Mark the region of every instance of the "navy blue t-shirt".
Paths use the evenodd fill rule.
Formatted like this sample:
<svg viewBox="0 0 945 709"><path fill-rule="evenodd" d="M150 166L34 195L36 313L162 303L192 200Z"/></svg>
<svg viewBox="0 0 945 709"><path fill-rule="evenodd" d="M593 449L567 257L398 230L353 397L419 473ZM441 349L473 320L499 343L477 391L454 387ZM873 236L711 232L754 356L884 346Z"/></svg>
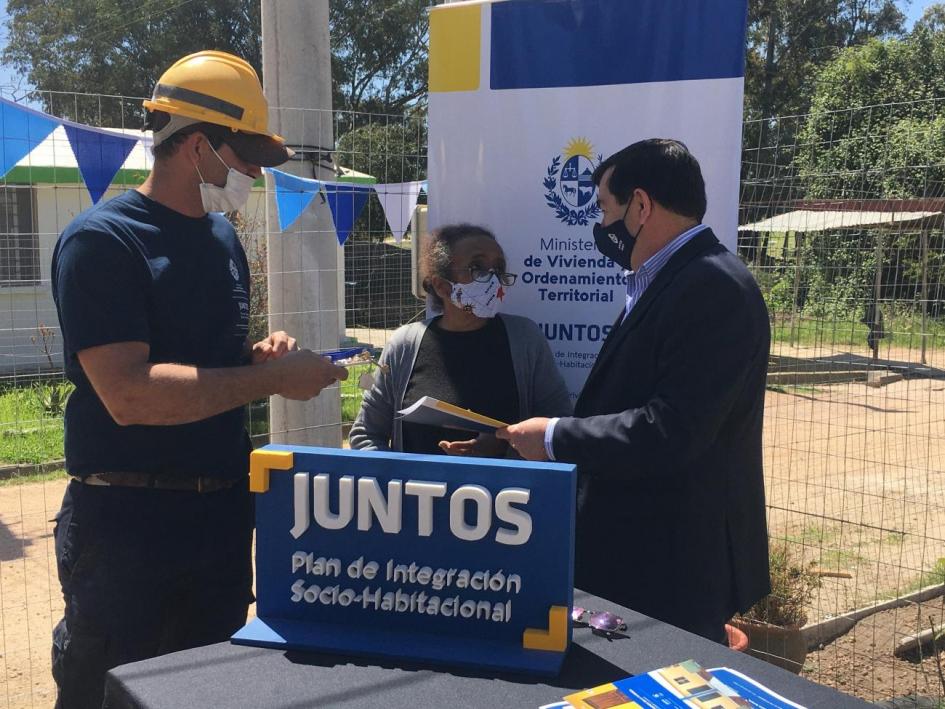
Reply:
<svg viewBox="0 0 945 709"><path fill-rule="evenodd" d="M242 407L193 423L170 426L119 426L110 416L81 367L76 353L94 346L133 341L148 343L152 363L175 363L205 368L233 367L241 364L249 321L249 268L233 227L222 215L213 214L200 218L187 217L132 190L79 215L59 237L52 259L52 287L63 335L66 376L76 385L65 410L65 449L68 472L74 475L113 471L198 475L231 478L247 474L249 447Z"/></svg>

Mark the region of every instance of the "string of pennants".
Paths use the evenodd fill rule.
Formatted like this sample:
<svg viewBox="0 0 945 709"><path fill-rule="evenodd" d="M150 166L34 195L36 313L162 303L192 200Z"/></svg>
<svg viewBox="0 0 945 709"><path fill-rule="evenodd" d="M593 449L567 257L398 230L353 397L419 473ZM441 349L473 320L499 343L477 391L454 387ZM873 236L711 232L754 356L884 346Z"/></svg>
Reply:
<svg viewBox="0 0 945 709"><path fill-rule="evenodd" d="M60 119L0 97L0 178L4 177L22 160L41 144L60 126L64 129L81 175L93 203L99 201L138 142L143 139ZM416 207L420 190L427 191L427 181L381 184L363 184L323 181L298 177L279 170L267 169L274 181L280 229L284 232L299 218L317 194L322 193L331 211L339 244L344 244L372 192L376 194L392 233L398 242L402 239Z"/></svg>
<svg viewBox="0 0 945 709"><path fill-rule="evenodd" d="M137 138L87 126L51 116L15 103L7 99L0 98L0 177L4 177L21 160L44 141L57 128L62 126L66 133L82 178L94 203L99 200L139 140Z"/></svg>
<svg viewBox="0 0 945 709"><path fill-rule="evenodd" d="M372 192L376 194L384 212L387 223L396 241L400 242L407 228L417 204L420 191L427 191L427 181L380 184L360 184L324 181L300 177L269 167L268 172L273 177L280 228L284 232L296 221L318 194L322 193L331 211L339 244L343 245Z"/></svg>

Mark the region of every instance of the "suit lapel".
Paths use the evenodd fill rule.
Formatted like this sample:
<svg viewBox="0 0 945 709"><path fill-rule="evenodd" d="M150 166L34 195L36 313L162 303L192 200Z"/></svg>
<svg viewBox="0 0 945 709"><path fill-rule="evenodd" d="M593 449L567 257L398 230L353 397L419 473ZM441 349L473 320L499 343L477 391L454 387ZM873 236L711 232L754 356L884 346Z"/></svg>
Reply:
<svg viewBox="0 0 945 709"><path fill-rule="evenodd" d="M677 252L672 257L660 271L655 280L647 288L628 316L621 323L622 311L599 353L597 359L583 389L589 389L595 375L606 370L605 366L619 348L620 344L642 319L655 301L673 280L676 274L691 261L707 249L720 244L711 229L706 229L696 235Z"/></svg>
<svg viewBox="0 0 945 709"><path fill-rule="evenodd" d="M587 383L591 381L598 369L598 365L605 351L607 351L611 342L615 339L616 334L623 321L625 307L618 314L599 351L596 359L583 388L587 388Z"/></svg>

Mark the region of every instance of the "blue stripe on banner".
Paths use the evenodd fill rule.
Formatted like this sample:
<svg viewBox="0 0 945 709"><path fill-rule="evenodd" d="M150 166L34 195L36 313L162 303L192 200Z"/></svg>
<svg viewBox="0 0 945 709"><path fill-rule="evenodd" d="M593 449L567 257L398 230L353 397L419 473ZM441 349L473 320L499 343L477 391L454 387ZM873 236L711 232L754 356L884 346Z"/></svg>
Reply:
<svg viewBox="0 0 945 709"><path fill-rule="evenodd" d="M744 59L747 0L509 0L491 4L491 89L512 89L589 86L741 77L744 73Z"/></svg>

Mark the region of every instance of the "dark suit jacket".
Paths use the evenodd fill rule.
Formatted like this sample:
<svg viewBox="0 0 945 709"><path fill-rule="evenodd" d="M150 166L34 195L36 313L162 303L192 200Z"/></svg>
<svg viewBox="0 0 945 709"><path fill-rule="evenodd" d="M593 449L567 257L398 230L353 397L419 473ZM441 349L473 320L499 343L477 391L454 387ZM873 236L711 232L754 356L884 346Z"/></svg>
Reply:
<svg viewBox="0 0 945 709"><path fill-rule="evenodd" d="M575 416L558 420L552 442L556 460L577 463L579 472L575 586L694 632L717 639L723 622L770 592L762 464L762 421L770 335L767 309L756 283L746 267L707 228L682 247L662 269L626 319L611 331L576 403Z"/></svg>

